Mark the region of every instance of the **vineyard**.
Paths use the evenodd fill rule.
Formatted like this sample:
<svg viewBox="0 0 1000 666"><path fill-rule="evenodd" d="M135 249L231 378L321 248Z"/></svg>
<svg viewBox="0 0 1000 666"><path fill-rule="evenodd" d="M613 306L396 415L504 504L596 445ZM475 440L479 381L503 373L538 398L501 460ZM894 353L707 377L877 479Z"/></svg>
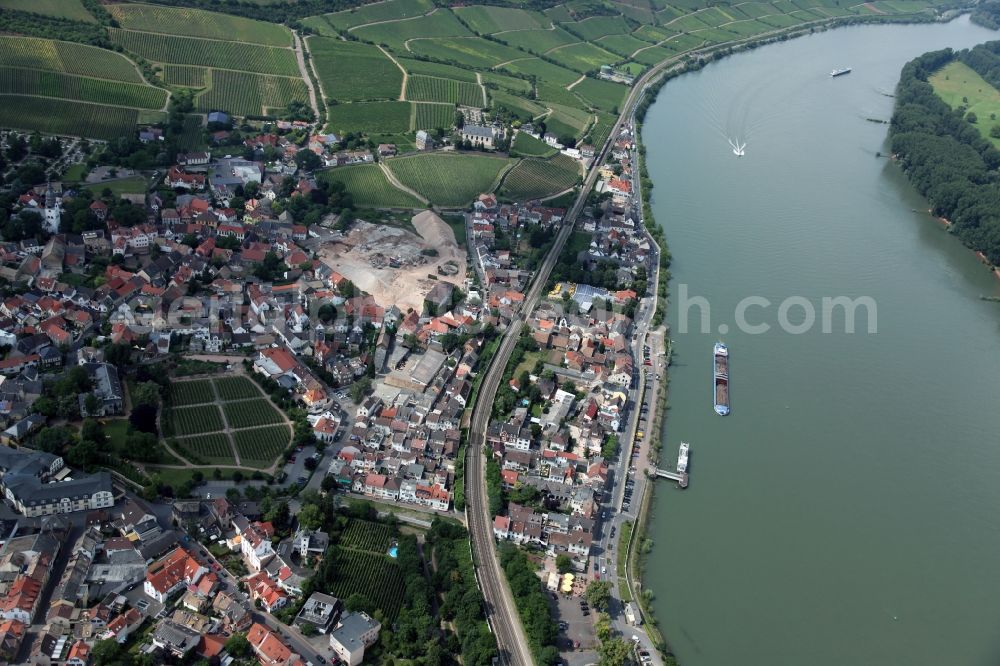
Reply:
<svg viewBox="0 0 1000 666"><path fill-rule="evenodd" d="M366 597L385 614L387 622L391 624L399 613L405 588L403 579L398 567L388 556L356 550L347 550L336 548L327 556L333 558L333 564L330 568L334 573L333 578L327 581L330 594L345 600L354 594L360 594Z"/></svg>
<svg viewBox="0 0 1000 666"><path fill-rule="evenodd" d="M37 131L50 134L86 137L109 140L132 133L139 119L139 112L134 109L68 101L64 100L54 101L46 98L9 95L0 95L0 127L6 127Z"/></svg>
<svg viewBox="0 0 1000 666"><path fill-rule="evenodd" d="M140 84L144 82L134 64L124 56L107 50L80 44L33 38L6 36L0 36L0 66L17 67L46 70Z"/></svg>
<svg viewBox="0 0 1000 666"><path fill-rule="evenodd" d="M213 404L209 404L192 407L172 408L165 409L161 420L165 436L178 436L191 435L223 430L223 422L218 407Z"/></svg>
<svg viewBox="0 0 1000 666"><path fill-rule="evenodd" d="M161 89L146 85L132 84L75 76L57 72L27 69L0 67L0 93L47 96L120 106L136 107L148 109L161 109L166 102L167 92Z"/></svg>
<svg viewBox="0 0 1000 666"><path fill-rule="evenodd" d="M223 407L228 425L233 429L269 425L283 422L283 417L271 405L267 399L261 398L224 403Z"/></svg>
<svg viewBox="0 0 1000 666"><path fill-rule="evenodd" d="M341 41L319 37L309 37L308 43L316 73L320 81L324 96L334 99L339 102L384 99L395 100L399 98L402 87L403 76L401 71L378 47L358 42Z"/></svg>
<svg viewBox="0 0 1000 666"><path fill-rule="evenodd" d="M454 125L455 119L455 107L445 104L421 103L414 102L413 105L413 110L412 130L420 130L449 129Z"/></svg>
<svg viewBox="0 0 1000 666"><path fill-rule="evenodd" d="M419 75L415 75L408 78L406 94L408 100L414 101L441 102L452 104L459 104L477 108L483 106L483 96L481 87L476 84L448 79Z"/></svg>
<svg viewBox="0 0 1000 666"><path fill-rule="evenodd" d="M405 192L393 186L378 165L366 164L338 168L320 172L318 177L329 182L342 182L352 196L355 205L363 207L372 207L376 206L406 208L421 208L421 202Z"/></svg>
<svg viewBox="0 0 1000 666"><path fill-rule="evenodd" d="M465 206L479 193L492 192L500 175L510 163L508 159L469 154L428 154L389 160L385 163L403 184L420 193L436 205L449 206Z"/></svg>
<svg viewBox="0 0 1000 666"><path fill-rule="evenodd" d="M260 392L256 387L251 380L244 377L221 377L214 380L215 385L219 395L223 401L237 400L256 397L260 396Z"/></svg>
<svg viewBox="0 0 1000 666"><path fill-rule="evenodd" d="M196 380L170 383L170 401L173 406L183 406L214 402L215 396L212 386L211 380L206 379Z"/></svg>
<svg viewBox="0 0 1000 666"><path fill-rule="evenodd" d="M353 550L367 551L376 554L387 554L395 535L393 529L388 525L352 518L339 540L338 546Z"/></svg>
<svg viewBox="0 0 1000 666"><path fill-rule="evenodd" d="M433 3L428 0L389 0L385 2L372 3L341 12L326 14L303 21L320 32L324 23L327 30L338 29L348 29L357 26L378 21L414 17L426 12L433 8ZM310 24L311 19L319 19L315 26Z"/></svg>
<svg viewBox="0 0 1000 666"><path fill-rule="evenodd" d="M411 120L411 108L408 102L387 101L340 104L329 107L328 128L335 132L362 131L372 134L386 134L403 133L410 130Z"/></svg>
<svg viewBox="0 0 1000 666"><path fill-rule="evenodd" d="M286 47L291 45L292 39L289 30L283 26L225 14L187 8L157 6L148 4L107 4L106 8L123 28L142 31L246 42L271 46Z"/></svg>
<svg viewBox="0 0 1000 666"><path fill-rule="evenodd" d="M515 200L526 200L535 199L555 194L571 187L580 180L578 162L567 156L560 154L546 160L526 159L517 164L505 178L500 194Z"/></svg>
<svg viewBox="0 0 1000 666"><path fill-rule="evenodd" d="M164 80L169 85L182 86L196 88L204 88L207 84L207 69L203 67L184 65L164 65Z"/></svg>
<svg viewBox="0 0 1000 666"><path fill-rule="evenodd" d="M178 439L170 441L171 447L198 464L224 464L231 465L236 463L228 436L222 433L214 433L206 435Z"/></svg>
<svg viewBox="0 0 1000 666"><path fill-rule="evenodd" d="M293 100L304 102L308 100L308 94L305 82L298 78L257 74L214 69L209 71L209 87L197 97L197 109L202 111L223 110L242 116L268 115L270 109L282 109Z"/></svg>
<svg viewBox="0 0 1000 666"><path fill-rule="evenodd" d="M233 439L242 464L246 466L265 468L271 466L287 447L290 441L291 435L290 429L283 425L237 431L232 433Z"/></svg>
<svg viewBox="0 0 1000 666"><path fill-rule="evenodd" d="M238 42L211 40L140 32L112 28L108 30L113 41L127 50L152 62L163 63L212 66L221 68L282 76L298 77L299 72L293 50Z"/></svg>

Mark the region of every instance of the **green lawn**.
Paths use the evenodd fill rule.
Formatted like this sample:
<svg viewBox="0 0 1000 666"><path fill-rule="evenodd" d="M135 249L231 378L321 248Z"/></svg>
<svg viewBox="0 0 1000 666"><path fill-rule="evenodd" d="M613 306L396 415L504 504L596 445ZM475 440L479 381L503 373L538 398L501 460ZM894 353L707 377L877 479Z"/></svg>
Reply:
<svg viewBox="0 0 1000 666"><path fill-rule="evenodd" d="M520 131L515 137L511 150L512 155L527 157L549 157L555 155L558 151L542 141Z"/></svg>
<svg viewBox="0 0 1000 666"><path fill-rule="evenodd" d="M953 61L931 76L929 80L936 94L954 109L962 105L967 108L968 112L976 115L977 121L974 125L984 137L992 141L995 146L1000 147L1000 139L990 137L990 131L993 126L1000 124L1000 92L986 81L976 72L960 61Z"/></svg>
<svg viewBox="0 0 1000 666"><path fill-rule="evenodd" d="M118 196L125 194L136 194L145 192L148 187L148 183L144 177L136 175L102 183L89 184L86 188L99 195L106 189L110 189L113 195Z"/></svg>
<svg viewBox="0 0 1000 666"><path fill-rule="evenodd" d="M82 181L88 172L87 166L84 164L73 164L63 173L63 181L72 182Z"/></svg>

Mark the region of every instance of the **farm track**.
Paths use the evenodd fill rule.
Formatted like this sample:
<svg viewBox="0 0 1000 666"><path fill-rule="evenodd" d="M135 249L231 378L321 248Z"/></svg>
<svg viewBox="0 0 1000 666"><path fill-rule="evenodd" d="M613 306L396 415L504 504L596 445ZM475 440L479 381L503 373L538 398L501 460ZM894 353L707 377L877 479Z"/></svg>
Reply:
<svg viewBox="0 0 1000 666"><path fill-rule="evenodd" d="M488 105L488 99L486 89L483 84L482 77L481 73L477 71L476 76L477 83L481 89L482 95L483 108L486 108Z"/></svg>
<svg viewBox="0 0 1000 666"><path fill-rule="evenodd" d="M398 101L406 101L406 94L409 75L405 68L397 61L392 54L380 45L376 47L390 60L399 68L403 76L400 93Z"/></svg>
<svg viewBox="0 0 1000 666"><path fill-rule="evenodd" d="M568 91L572 91L573 88L582 82L586 79L586 75L581 75L578 79L567 86L566 89Z"/></svg>
<svg viewBox="0 0 1000 666"><path fill-rule="evenodd" d="M439 9L436 7L431 10L418 16L408 17L397 19L388 19L361 24L347 29L347 32L351 32L357 29L370 26L391 23L396 23L415 20L429 16L435 13Z"/></svg>
<svg viewBox="0 0 1000 666"><path fill-rule="evenodd" d="M299 68L301 77L304 81L308 91L310 104L317 122L321 116L314 84L305 60L305 51L306 47L298 32L292 31L294 46L294 50Z"/></svg>
<svg viewBox="0 0 1000 666"><path fill-rule="evenodd" d="M380 168L386 176L390 183L392 185L398 189L409 194L426 205L429 200L410 188L406 186L396 178L395 174L386 166L384 162L379 162L378 164Z"/></svg>

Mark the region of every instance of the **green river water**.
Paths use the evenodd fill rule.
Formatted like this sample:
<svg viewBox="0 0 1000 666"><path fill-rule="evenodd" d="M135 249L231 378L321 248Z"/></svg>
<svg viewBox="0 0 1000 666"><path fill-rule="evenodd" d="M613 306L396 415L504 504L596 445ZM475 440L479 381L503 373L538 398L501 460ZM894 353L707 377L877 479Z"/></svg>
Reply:
<svg viewBox="0 0 1000 666"><path fill-rule="evenodd" d="M658 481L650 527L654 543L643 582L657 595L654 605L662 630L683 666L972 665L1000 663L1000 303L983 301L979 295L1000 296L1000 282L933 219L897 167L884 157L887 126L865 120L891 117L894 91L903 63L931 49L968 47L1000 36L960 18L948 24L846 27L730 57L665 85L644 126L656 219L663 224L674 259L669 316L675 348L663 454L671 463L680 441L691 442L691 487L684 491ZM877 308L877 334L868 334L864 310L859 310L855 334L845 334L843 315L833 317L831 333L822 333L820 298L871 297ZM711 344L721 337L731 350L732 415L722 418L712 412ZM795 295L814 304L818 321L810 332L797 335L780 330L778 304ZM746 297L766 297L773 305L748 309L746 319L773 327L764 335L739 331L736 325L736 305ZM688 309L689 333L680 332L682 286L711 305L710 328L702 333L698 308ZM736 158L726 141L734 134L747 143L745 157ZM829 70L847 65L854 73L832 80ZM802 322L803 307L792 307L789 322Z"/></svg>

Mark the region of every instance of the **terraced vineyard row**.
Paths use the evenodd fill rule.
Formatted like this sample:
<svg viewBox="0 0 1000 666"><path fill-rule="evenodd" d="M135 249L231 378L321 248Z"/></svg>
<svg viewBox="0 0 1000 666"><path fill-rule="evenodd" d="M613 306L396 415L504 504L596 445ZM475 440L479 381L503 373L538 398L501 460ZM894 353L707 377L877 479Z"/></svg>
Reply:
<svg viewBox="0 0 1000 666"><path fill-rule="evenodd" d="M295 77L300 75L293 50L235 42L231 42L157 34L112 28L108 31L113 41L127 50L152 62L163 63L212 66L225 69Z"/></svg>
<svg viewBox="0 0 1000 666"><path fill-rule="evenodd" d="M195 457L190 461L198 464L235 464L235 459L229 439L224 433L214 433L212 434L181 438L171 441L172 446L182 455Z"/></svg>
<svg viewBox="0 0 1000 666"><path fill-rule="evenodd" d="M453 126L456 109L450 105L442 104L423 103L413 102L413 116L411 124L413 130L426 130L447 129Z"/></svg>
<svg viewBox="0 0 1000 666"><path fill-rule="evenodd" d="M472 154L433 154L387 160L390 169L403 184L422 194L435 204L446 206L465 206L479 193L492 191L500 174L511 161L501 158L489 158Z"/></svg>
<svg viewBox="0 0 1000 666"><path fill-rule="evenodd" d="M374 206L407 208L420 207L421 203L409 194L393 186L388 180L378 165L368 164L346 167L341 167L322 172L317 177L332 182L342 182L353 198L355 205L363 207L370 207Z"/></svg>
<svg viewBox="0 0 1000 666"><path fill-rule="evenodd" d="M39 131L44 133L110 140L133 132L140 118L140 112L134 109L61 100L57 102L42 97L22 97L14 95L0 95L0 127L5 127Z"/></svg>
<svg viewBox="0 0 1000 666"><path fill-rule="evenodd" d="M281 25L196 9L177 7L166 7L148 4L108 4L107 9L115 18L121 27L134 30L227 40L282 47L290 46L292 42L291 34L287 28Z"/></svg>
<svg viewBox="0 0 1000 666"><path fill-rule="evenodd" d="M223 110L242 116L253 116L268 115L270 109L282 109L293 100L304 102L308 101L308 91L302 79L214 69L209 71L207 79L208 89L197 97L197 108L202 111Z"/></svg>
<svg viewBox="0 0 1000 666"><path fill-rule="evenodd" d="M271 405L267 399L262 397L255 399L224 403L223 408L229 427L235 429L274 424L283 422L283 417Z"/></svg>
<svg viewBox="0 0 1000 666"><path fill-rule="evenodd" d="M193 380L176 382L170 383L170 401L173 406L182 406L214 402L215 396L212 386L211 380L207 379Z"/></svg>
<svg viewBox="0 0 1000 666"><path fill-rule="evenodd" d="M330 583L329 592L338 598L345 599L356 593L364 595L378 608L384 612L388 622L392 623L398 614L400 608L405 587L398 567L388 556L337 548L327 557L332 557L334 562L331 568L336 575Z"/></svg>
<svg viewBox="0 0 1000 666"><path fill-rule="evenodd" d="M165 409L161 419L162 428L166 436L183 436L223 430L222 416L217 406L210 404L191 407L177 407Z"/></svg>
<svg viewBox="0 0 1000 666"><path fill-rule="evenodd" d="M578 162L570 157L560 154L547 160L525 159L518 163L505 178L501 191L502 195L519 200L529 200L555 194L571 187L580 180Z"/></svg>
<svg viewBox="0 0 1000 666"><path fill-rule="evenodd" d="M173 85L197 88L204 88L207 84L208 69L198 66L168 64L164 66L164 80L169 85Z"/></svg>
<svg viewBox="0 0 1000 666"><path fill-rule="evenodd" d="M386 554L394 537L393 530L387 525L356 519L352 519L340 538L339 545L349 549L366 551L377 554Z"/></svg>
<svg viewBox="0 0 1000 666"><path fill-rule="evenodd" d="M258 397L260 393L251 380L245 377L221 377L213 380L220 396L223 401L235 400Z"/></svg>
<svg viewBox="0 0 1000 666"><path fill-rule="evenodd" d="M418 75L408 77L406 95L408 99L414 101L443 102L453 104L459 104L477 108L483 105L482 89L477 84L441 78Z"/></svg>
<svg viewBox="0 0 1000 666"><path fill-rule="evenodd" d="M166 91L150 86L76 76L57 72L7 67L0 67L0 93L48 96L119 106L125 106L149 109L161 109L166 102L167 96Z"/></svg>
<svg viewBox="0 0 1000 666"><path fill-rule="evenodd" d="M289 426L281 425L239 431L232 433L233 439L243 465L253 467L266 468L273 464L287 447L291 439L291 432Z"/></svg>
<svg viewBox="0 0 1000 666"><path fill-rule="evenodd" d="M120 54L100 48L74 43L24 37L0 36L0 66L20 67L52 71L140 84L144 83L135 65L125 57Z"/></svg>

